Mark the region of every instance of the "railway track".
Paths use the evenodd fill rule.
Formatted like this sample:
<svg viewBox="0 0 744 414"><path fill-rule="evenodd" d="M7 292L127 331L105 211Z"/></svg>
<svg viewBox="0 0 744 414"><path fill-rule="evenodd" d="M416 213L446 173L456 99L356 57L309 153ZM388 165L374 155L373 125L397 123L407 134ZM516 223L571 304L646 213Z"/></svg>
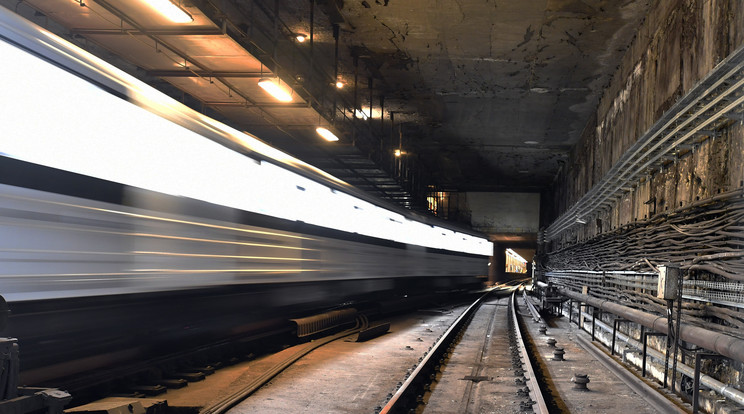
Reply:
<svg viewBox="0 0 744 414"><path fill-rule="evenodd" d="M190 412L203 414L269 412L296 412L457 413L571 412L588 408L597 412L605 412L616 403L617 394L638 413L654 412L647 407L647 393L628 386L628 379L606 377L607 371L594 369L597 358L583 351L588 346L582 338L572 339L577 333L568 323L560 318L544 321L526 296L524 304L516 302L517 288L510 287L485 293L473 303L417 307L416 311L390 319L390 333L367 341L348 337L367 327L366 316L357 317L354 328L340 328L326 336L314 335L312 339L264 356L215 371L207 380L189 383L187 388L170 390L158 398L168 402L169 412ZM565 349L549 345L556 340L566 349L567 358L556 358L556 351ZM579 378L589 379L588 372L593 380L589 389L577 385ZM550 324L550 339L544 330ZM529 319L539 322L536 326Z"/></svg>
<svg viewBox="0 0 744 414"><path fill-rule="evenodd" d="M375 412L383 413L436 412L481 412L484 408L491 412L533 411L537 413L548 413L548 408L539 385L522 338L514 294L515 288L491 291L481 296L448 324L425 354L419 358L419 363L411 368L400 381L396 392L388 394L388 400L376 408ZM299 390L298 375L307 381L304 373L287 374L286 383L290 384L290 393L273 383L253 398L254 393L301 358L325 346L340 346L337 340L354 334L365 327L359 326L309 343L288 352L285 358L275 362L273 367L254 377L243 387L212 402L200 410L199 414L241 413L268 410L272 408L261 404L281 398L276 396L291 394L294 401L284 401L288 404L296 404L306 393ZM319 412L335 412L339 410L318 405L311 401L302 407ZM487 394L492 394L488 386L500 388L503 395L490 399L490 404L500 404L502 407L488 406ZM329 368L326 364L317 364L313 374L325 377L334 375L322 370ZM338 377L334 396L346 394ZM317 384L315 389L306 390L308 394L324 394L323 387ZM374 392L369 392L367 408L374 399ZM448 406L440 401L457 401L456 406ZM342 405L345 412L356 412L354 408ZM378 366L371 370L384 371L389 368ZM320 353L335 354L334 350L320 350ZM468 360L458 367L458 358ZM380 381L378 385L383 387L390 382ZM314 365L313 361L306 360L303 364ZM467 366L467 372L461 373L462 366ZM460 349L474 347L474 352ZM454 381L460 385L451 386ZM449 395L454 390L456 396ZM414 350L410 345L406 349Z"/></svg>
<svg viewBox="0 0 744 414"><path fill-rule="evenodd" d="M389 316L411 311L428 303L438 303L448 298L432 294L398 299L391 298L385 303L361 304L360 310L355 312L335 311L315 313L322 318L312 317L303 318L311 322L298 322L304 319L275 318L262 323L263 328L237 335L194 348L144 359L131 359L127 364L113 364L107 368L74 375L62 376L44 383L36 384L67 390L74 396L73 407L83 405L113 396L136 399L145 397L169 400L182 388L191 389L204 382L209 382L215 373L219 374L223 368L244 365L280 353L285 349L291 349L293 354L278 362L269 370L258 375L246 386L220 401L205 401L197 406L204 412L213 413L224 412L236 403L245 398L298 359L327 343L355 334L369 327L369 317L378 318L389 313ZM334 312L352 315L341 321L329 321L327 327L313 326L328 318L323 316ZM314 332L315 328L328 331L328 336ZM364 335L375 335L368 330Z"/></svg>
<svg viewBox="0 0 744 414"><path fill-rule="evenodd" d="M376 406L376 412L392 413L403 412L501 412L530 411L548 413L547 407L523 343L513 286L484 294L470 305L421 310L397 319L392 333L363 344L346 338L367 327L368 323L364 316L357 318L356 326L305 342L256 360L240 374L223 373L239 368L234 367L218 370L203 382L189 382L188 388L171 390L160 396L171 409L185 408L201 414L240 413L270 411L276 407L265 406L272 403L287 407L286 411L307 410L319 412L360 412ZM205 390L208 397L202 403L184 402L183 394L197 394ZM231 378L229 387L218 392L218 386L207 384L220 376ZM327 394L327 389L332 389L335 406L317 395ZM345 402L337 396L354 394L357 401ZM288 385L291 392L282 391L282 384ZM354 380L364 389L355 391ZM392 384L397 383L395 391L388 394ZM457 401L455 406L447 405L446 401ZM300 390L302 384L308 384L308 389Z"/></svg>
<svg viewBox="0 0 744 414"><path fill-rule="evenodd" d="M514 412L515 408L521 411L533 411L537 413L548 413L548 406L544 398L524 342L516 309L515 289L508 298L494 298L493 291L485 294L472 304L463 313L441 337L390 398L378 413L439 412L479 412L483 409L495 412ZM492 396L494 392L513 392L511 397L488 401L480 390L487 388ZM470 343L471 352L458 350ZM503 370L513 370L513 376L503 375ZM497 380L491 375L495 370L501 370ZM504 340L508 340L508 346L504 346ZM459 370L458 362L464 362ZM464 377L462 367L466 369Z"/></svg>

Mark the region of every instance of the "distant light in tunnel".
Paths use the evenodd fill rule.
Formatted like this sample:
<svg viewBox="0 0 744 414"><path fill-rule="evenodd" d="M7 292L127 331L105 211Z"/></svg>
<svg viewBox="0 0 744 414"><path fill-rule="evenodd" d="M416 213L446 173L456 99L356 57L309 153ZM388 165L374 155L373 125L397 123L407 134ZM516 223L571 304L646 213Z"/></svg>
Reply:
<svg viewBox="0 0 744 414"><path fill-rule="evenodd" d="M527 140L529 141L524 141L524 144L531 145L536 145L540 142L532 140Z"/></svg>
<svg viewBox="0 0 744 414"><path fill-rule="evenodd" d="M268 93L278 100L282 102L290 102L293 100L290 92L289 92L279 85L278 81L268 78L263 78L258 81L258 85Z"/></svg>
<svg viewBox="0 0 744 414"><path fill-rule="evenodd" d="M316 130L317 133L326 140L331 142L338 141L339 139L334 133L327 129L323 127L317 127Z"/></svg>
<svg viewBox="0 0 744 414"><path fill-rule="evenodd" d="M177 4L170 0L144 0L147 4L163 16L175 23L189 23L194 21L192 16Z"/></svg>
<svg viewBox="0 0 744 414"><path fill-rule="evenodd" d="M525 259L520 255L516 252L510 248L507 248L506 250L506 254L523 263L527 263L527 260Z"/></svg>

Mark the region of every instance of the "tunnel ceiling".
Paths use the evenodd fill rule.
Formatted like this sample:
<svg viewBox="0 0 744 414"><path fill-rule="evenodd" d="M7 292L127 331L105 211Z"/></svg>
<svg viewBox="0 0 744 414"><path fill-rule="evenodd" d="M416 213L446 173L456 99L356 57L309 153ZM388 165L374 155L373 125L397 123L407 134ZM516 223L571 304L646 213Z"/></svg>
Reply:
<svg viewBox="0 0 744 414"><path fill-rule="evenodd" d="M569 150L576 142L596 107L600 94L610 78L648 8L648 2L581 1L577 0L515 1L464 0L452 1L406 0L374 1L345 1L343 12L353 29L348 43L370 50L391 90L419 116L412 125L412 134L421 137L416 148L437 171L440 182L455 188L491 189L509 187L542 188L550 184Z"/></svg>
<svg viewBox="0 0 744 414"><path fill-rule="evenodd" d="M146 8L140 0L73 0L28 0L22 3L0 0L1 4L62 35L189 105L254 135L369 192L411 208L424 199L421 188L463 191L539 191L548 188L594 113L601 94L653 1L548 0L544 1L482 0L331 0L181 1L182 5L195 19L187 25L172 25ZM284 105L271 100L256 85L258 78L277 75L296 92L294 103ZM313 131L318 123L331 126L342 137L338 143L323 143ZM372 102L372 119L354 119L354 106L367 113ZM293 36L312 32L313 42L298 43ZM347 85L338 91L333 85L335 77ZM335 50L334 25L338 27L338 59ZM403 149L403 157L395 158L394 149Z"/></svg>

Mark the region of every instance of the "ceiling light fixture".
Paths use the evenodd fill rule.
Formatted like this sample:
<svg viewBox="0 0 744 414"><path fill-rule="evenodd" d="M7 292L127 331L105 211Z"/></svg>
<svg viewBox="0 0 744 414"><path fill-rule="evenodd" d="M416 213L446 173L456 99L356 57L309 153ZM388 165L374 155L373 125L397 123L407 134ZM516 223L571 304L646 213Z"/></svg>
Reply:
<svg viewBox="0 0 744 414"><path fill-rule="evenodd" d="M367 114L362 110L358 109L356 109L355 113L357 118L362 118L360 119L366 120L369 118Z"/></svg>
<svg viewBox="0 0 744 414"><path fill-rule="evenodd" d="M397 157L399 157L403 155L405 153L399 149L395 149L394 151L394 155Z"/></svg>
<svg viewBox="0 0 744 414"><path fill-rule="evenodd" d="M344 87L346 85L341 81L336 81L335 85L336 87L336 88L340 89Z"/></svg>
<svg viewBox="0 0 744 414"><path fill-rule="evenodd" d="M193 17L185 10L181 6L170 0L144 0L147 4L163 16L175 23L190 23L194 21Z"/></svg>
<svg viewBox="0 0 744 414"><path fill-rule="evenodd" d="M316 130L317 133L326 140L331 142L338 141L339 139L334 133L327 129L323 127L317 127Z"/></svg>
<svg viewBox="0 0 744 414"><path fill-rule="evenodd" d="M290 92L286 90L280 85L278 80L267 78L263 78L258 81L258 85L268 93L278 100L282 102L290 102L293 100Z"/></svg>
<svg viewBox="0 0 744 414"><path fill-rule="evenodd" d="M531 145L536 145L540 142L536 141L524 141L524 144Z"/></svg>
<svg viewBox="0 0 744 414"><path fill-rule="evenodd" d="M306 41L308 38L308 36L304 34L298 33L296 34L295 35L295 39L298 43L302 43Z"/></svg>

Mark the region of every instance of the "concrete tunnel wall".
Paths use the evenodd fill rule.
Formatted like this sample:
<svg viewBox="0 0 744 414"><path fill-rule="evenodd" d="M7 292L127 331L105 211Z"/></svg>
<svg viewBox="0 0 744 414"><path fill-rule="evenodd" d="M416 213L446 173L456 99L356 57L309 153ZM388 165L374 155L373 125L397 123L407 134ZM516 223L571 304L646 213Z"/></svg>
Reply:
<svg viewBox="0 0 744 414"><path fill-rule="evenodd" d="M470 218L470 222L474 229L489 235L494 243L494 251L489 268L488 279L489 283L503 282L516 278L521 278L528 275L506 273L506 263L505 248L514 248L530 262L534 253L534 245L539 227L540 211L540 194L533 193L493 192L467 192L460 195L458 209Z"/></svg>
<svg viewBox="0 0 744 414"><path fill-rule="evenodd" d="M656 1L600 100L595 116L591 119L557 180L551 196L555 216L562 214L599 182L616 162L663 114L731 53L744 46L744 2L727 0L671 0ZM574 225L545 246L546 260L552 268L581 268L576 258L581 252L595 254L591 245L612 238L625 246L630 245L629 234L633 223L651 231L642 234L652 234L671 218L667 213L713 199L720 193L744 189L744 127L741 122L732 122L719 131L718 136L705 138L698 146L649 176L635 188L625 194L610 207L584 225ZM744 385L743 365L739 363L720 362L714 369L721 380L742 389ZM613 269L618 265L626 265L633 259L624 256L599 258L593 265L602 264L604 269ZM718 281L724 279L701 272L691 276L698 279ZM657 255L662 256L681 248L675 244ZM714 209L703 205L701 209Z"/></svg>
<svg viewBox="0 0 744 414"><path fill-rule="evenodd" d="M659 1L653 6L600 100L596 113L585 129L553 191L555 214L561 214L596 184L626 150L658 120L662 114L728 55L744 44L744 2L729 0L678 0L674 1ZM722 136L704 141L699 148L653 176L618 201L611 210L598 217L603 221L602 232L612 230L629 223L650 217L655 206L645 203L656 197L656 213L674 209L744 185L744 128L737 122L722 130ZM561 244L591 238L600 232L597 225L586 225L561 235Z"/></svg>
<svg viewBox="0 0 744 414"><path fill-rule="evenodd" d="M503 193L481 192L465 192L466 207L469 212L471 223L474 229L489 234L499 233L528 234L536 234L538 230L540 209L540 195L533 193Z"/></svg>

